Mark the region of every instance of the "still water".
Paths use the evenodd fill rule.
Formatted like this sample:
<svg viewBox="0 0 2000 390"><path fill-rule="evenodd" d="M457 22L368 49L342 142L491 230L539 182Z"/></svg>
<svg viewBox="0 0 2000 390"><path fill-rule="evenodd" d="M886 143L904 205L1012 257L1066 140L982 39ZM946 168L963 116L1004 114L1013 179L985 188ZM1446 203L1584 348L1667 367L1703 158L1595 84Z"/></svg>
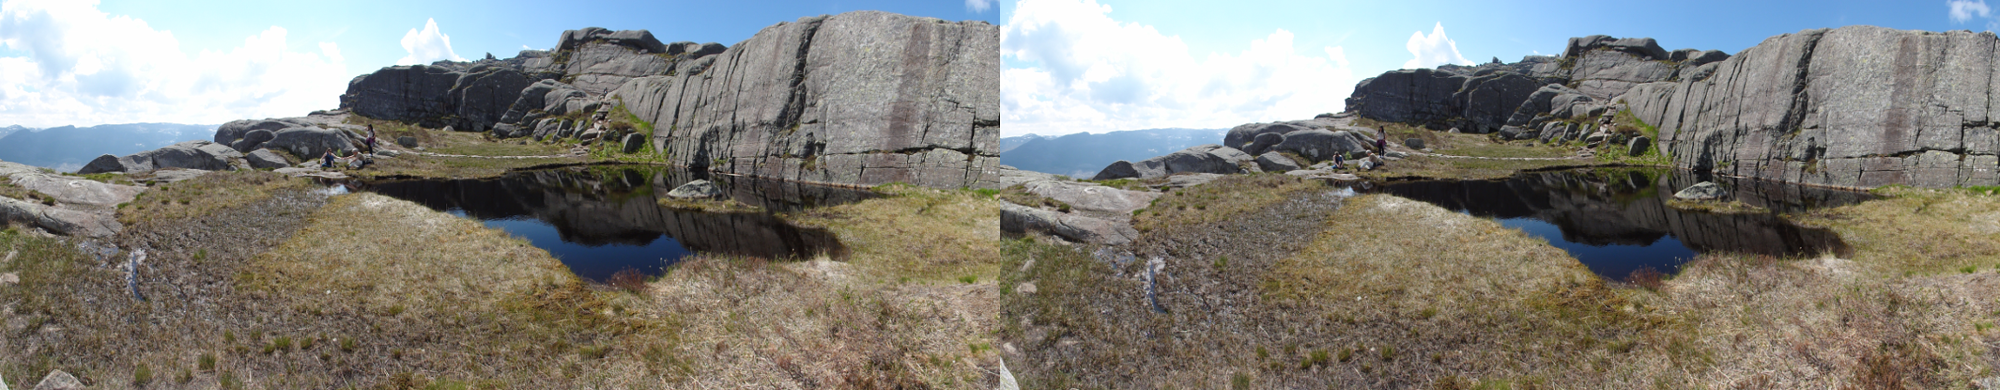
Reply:
<svg viewBox="0 0 2000 390"><path fill-rule="evenodd" d="M714 181L735 201L774 211L793 211L858 201L874 196L873 192L779 181L726 177L708 177L701 173L646 166L592 166L516 172L494 179L460 180L424 179L370 183L366 190L418 203L434 209L477 220L527 240L563 261L575 274L599 282L628 267L648 275L661 275L669 264L696 253L776 259L808 258L820 254L842 256L846 250L832 234L823 229L795 226L767 212L707 212L663 206L657 201L679 185L702 177Z"/></svg>
<svg viewBox="0 0 2000 390"><path fill-rule="evenodd" d="M1665 205L1675 191L1702 180L1691 172L1664 169L1590 168L1543 172L1525 172L1502 180L1400 182L1379 187L1376 191L1428 202L1470 215L1494 219L1504 225L1543 238L1574 256L1598 275L1624 281L1636 271L1647 269L1672 274L1699 253L1730 252L1794 257L1847 252L1847 246L1829 230L1800 226L1787 220L1780 214L1855 203L1872 198L1868 194L1751 180L1712 179L1730 189L1733 199L1748 205L1767 208L1773 213L1723 214L1679 210Z"/></svg>

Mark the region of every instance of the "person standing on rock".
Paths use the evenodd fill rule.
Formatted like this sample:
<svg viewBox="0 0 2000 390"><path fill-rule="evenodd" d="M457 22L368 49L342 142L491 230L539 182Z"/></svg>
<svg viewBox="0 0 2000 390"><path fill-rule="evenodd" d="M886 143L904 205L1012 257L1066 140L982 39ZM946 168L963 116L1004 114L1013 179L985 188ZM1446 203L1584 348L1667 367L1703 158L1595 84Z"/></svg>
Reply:
<svg viewBox="0 0 2000 390"><path fill-rule="evenodd" d="M1386 153L1387 137L1385 129L1378 129L1378 138L1375 142L1376 154L1382 154Z"/></svg>
<svg viewBox="0 0 2000 390"><path fill-rule="evenodd" d="M367 125L368 135L365 140L364 143L365 152L369 154L374 154L376 151L377 134L372 124Z"/></svg>

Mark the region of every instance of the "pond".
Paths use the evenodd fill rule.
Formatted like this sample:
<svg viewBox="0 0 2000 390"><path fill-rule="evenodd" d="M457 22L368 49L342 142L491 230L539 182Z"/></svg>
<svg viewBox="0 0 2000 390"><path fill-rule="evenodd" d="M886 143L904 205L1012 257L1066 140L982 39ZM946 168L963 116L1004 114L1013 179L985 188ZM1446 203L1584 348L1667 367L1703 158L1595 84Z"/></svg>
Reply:
<svg viewBox="0 0 2000 390"><path fill-rule="evenodd" d="M709 177L703 173L647 166L590 166L514 172L492 179L460 180L441 179L403 180L368 183L365 190L418 203L434 209L477 220L527 240L564 262L579 277L602 282L620 270L633 269L650 276L663 275L666 267L694 253L783 259L809 258L819 254L842 256L846 251L833 234L823 229L795 226L767 212L708 212L663 206L658 200L677 186L699 178L714 181L732 200L772 211L794 211L853 202L875 196L870 191L736 177Z"/></svg>
<svg viewBox="0 0 2000 390"><path fill-rule="evenodd" d="M1797 257L1828 253L1845 254L1849 248L1832 231L1796 225L1777 214L1850 204L1873 198L1869 194L1744 179L1705 178L1692 172L1662 169L1588 168L1556 171L1524 172L1503 180L1398 182L1379 187L1375 191L1423 201L1471 215L1494 219L1504 225L1543 238L1574 256L1598 275L1615 280L1626 280L1644 269L1672 275L1699 253L1728 252ZM1674 192L1706 179L1730 189L1733 200L1773 211L1769 213L1725 214L1680 210L1666 205Z"/></svg>

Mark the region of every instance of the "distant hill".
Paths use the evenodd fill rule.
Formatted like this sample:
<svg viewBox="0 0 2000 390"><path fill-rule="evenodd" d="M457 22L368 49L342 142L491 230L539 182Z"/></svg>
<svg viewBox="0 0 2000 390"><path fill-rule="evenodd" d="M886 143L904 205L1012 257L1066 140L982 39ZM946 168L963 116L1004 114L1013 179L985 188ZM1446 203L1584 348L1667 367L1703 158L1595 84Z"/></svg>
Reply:
<svg viewBox="0 0 2000 390"><path fill-rule="evenodd" d="M1000 139L1001 143L1001 151L1002 153L1034 140L1049 138L1054 138L1033 134L1010 137L1004 137Z"/></svg>
<svg viewBox="0 0 2000 390"><path fill-rule="evenodd" d="M1199 145L1221 143L1227 129L1184 129L1174 128L1141 130L1117 131L1099 134L1079 133L1055 137L1038 137L1026 140L1019 145L1009 148L1003 138L1002 163L1024 170L1064 175L1079 178L1089 178L1106 166L1118 160L1136 161L1166 154Z"/></svg>
<svg viewBox="0 0 2000 390"><path fill-rule="evenodd" d="M76 170L102 154L126 155L158 148L182 141L212 139L217 125L193 125L158 123L137 123L92 126L82 128L67 126L43 129L25 129L18 126L0 128L0 160L51 168L67 172Z"/></svg>

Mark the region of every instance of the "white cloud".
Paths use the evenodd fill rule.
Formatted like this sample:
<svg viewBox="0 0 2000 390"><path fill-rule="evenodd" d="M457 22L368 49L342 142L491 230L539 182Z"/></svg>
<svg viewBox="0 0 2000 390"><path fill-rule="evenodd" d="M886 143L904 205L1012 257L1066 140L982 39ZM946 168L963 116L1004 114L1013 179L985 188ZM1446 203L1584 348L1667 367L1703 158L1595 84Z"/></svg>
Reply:
<svg viewBox="0 0 2000 390"><path fill-rule="evenodd" d="M401 40L401 45L409 54L397 61L398 65L428 64L441 60L464 61L465 59L456 55L451 46L449 36L441 32L435 22L434 18L429 18L422 30L410 29Z"/></svg>
<svg viewBox="0 0 2000 390"><path fill-rule="evenodd" d="M1463 57L1458 51L1454 41L1447 38L1440 21L1429 36L1424 35L1421 31L1415 32L1405 46L1415 57L1404 63L1403 68L1407 69L1422 68L1429 68L1445 64L1473 65L1473 62Z"/></svg>
<svg viewBox="0 0 2000 390"><path fill-rule="evenodd" d="M1165 35L1148 25L1118 22L1109 16L1111 7L1088 0L1020 0L1002 30L1002 55L1015 61L1035 63L1033 67L1008 67L1002 73L1002 118L1006 134L1057 134L1168 127L1221 128L1252 122L1305 119L1320 113L1341 111L1356 81L1341 46L1298 50L1294 34L1281 28L1233 53L1210 53L1198 58L1179 37Z"/></svg>
<svg viewBox="0 0 2000 390"><path fill-rule="evenodd" d="M993 0L965 0L965 4L967 9L975 13L983 13L991 8Z"/></svg>
<svg viewBox="0 0 2000 390"><path fill-rule="evenodd" d="M1950 20L1955 23L1963 23L1973 19L1975 16L1979 18L1985 18L1990 16L1991 10L1983 0L1947 0Z"/></svg>
<svg viewBox="0 0 2000 390"><path fill-rule="evenodd" d="M236 119L303 115L313 110L334 108L350 77L335 43L319 43L315 49L292 50L287 43L287 30L274 26L244 40L242 45L225 52L204 51L190 55L181 51L179 42L171 32L155 30L142 20L126 16L112 16L97 10L97 1L8 1L0 4L0 45L26 55L0 58L0 119L0 123L39 127L141 122L218 123Z"/></svg>

